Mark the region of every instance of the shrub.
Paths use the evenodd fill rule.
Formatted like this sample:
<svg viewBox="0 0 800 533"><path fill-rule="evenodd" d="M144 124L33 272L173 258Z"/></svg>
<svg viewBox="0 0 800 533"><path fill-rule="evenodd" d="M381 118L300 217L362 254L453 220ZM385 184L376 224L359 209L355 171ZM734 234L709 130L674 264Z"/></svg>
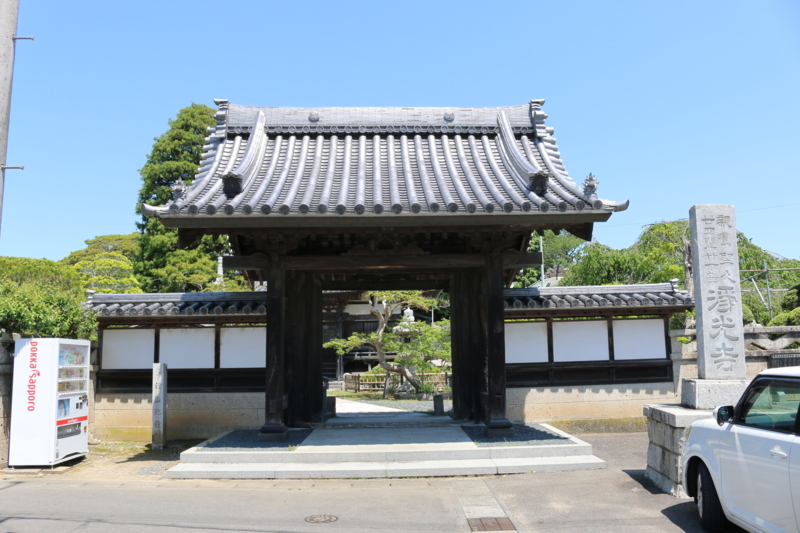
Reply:
<svg viewBox="0 0 800 533"><path fill-rule="evenodd" d="M419 387L418 392L424 394L433 393L437 392L436 391L434 387L431 383L430 383L425 382L421 383Z"/></svg>
<svg viewBox="0 0 800 533"><path fill-rule="evenodd" d="M749 324L755 321L755 316L754 314L748 305L744 304L743 303L742 308L743 324Z"/></svg>
<svg viewBox="0 0 800 533"><path fill-rule="evenodd" d="M777 315L769 322L768 326L773 327L787 326L800 325L800 307L788 312L781 313Z"/></svg>

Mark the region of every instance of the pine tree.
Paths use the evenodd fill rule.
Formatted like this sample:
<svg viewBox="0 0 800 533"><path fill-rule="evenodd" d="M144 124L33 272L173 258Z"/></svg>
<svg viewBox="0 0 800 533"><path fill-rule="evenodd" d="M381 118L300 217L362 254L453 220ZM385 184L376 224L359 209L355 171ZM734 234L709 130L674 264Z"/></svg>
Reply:
<svg viewBox="0 0 800 533"><path fill-rule="evenodd" d="M158 218L145 216L141 211L141 204L164 205L172 198L171 184L180 179L190 186L197 172L207 128L215 124L213 109L201 104L193 104L180 110L174 120L169 121L170 128L162 135L156 138L146 163L140 171L142 184L137 200L136 208L142 219L136 224L140 231L134 263L134 272L144 291L149 292L195 291L200 286L210 284L216 277L216 257L226 252L230 248L226 236L205 236L178 254L178 234L176 229L165 227ZM234 283L238 288L242 283Z"/></svg>

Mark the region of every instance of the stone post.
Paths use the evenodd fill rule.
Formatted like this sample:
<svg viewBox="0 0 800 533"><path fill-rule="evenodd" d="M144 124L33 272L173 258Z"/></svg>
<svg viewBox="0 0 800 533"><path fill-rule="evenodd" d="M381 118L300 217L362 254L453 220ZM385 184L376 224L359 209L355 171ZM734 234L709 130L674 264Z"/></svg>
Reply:
<svg viewBox="0 0 800 533"><path fill-rule="evenodd" d="M746 386L746 369L736 225L734 207L726 205L695 205L690 210L690 219L694 292L697 317L698 380L685 380L682 389L682 405L696 409L710 409L719 405L734 404Z"/></svg>
<svg viewBox="0 0 800 533"><path fill-rule="evenodd" d="M167 363L155 363L153 367L152 417L152 449L162 449L166 446L167 436L166 426L167 422L166 410L167 390Z"/></svg>

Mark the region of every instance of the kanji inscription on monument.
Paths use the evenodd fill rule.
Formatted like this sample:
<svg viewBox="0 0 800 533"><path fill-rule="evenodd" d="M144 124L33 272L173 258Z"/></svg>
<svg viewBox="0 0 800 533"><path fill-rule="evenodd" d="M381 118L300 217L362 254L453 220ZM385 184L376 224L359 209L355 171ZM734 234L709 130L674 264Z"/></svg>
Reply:
<svg viewBox="0 0 800 533"><path fill-rule="evenodd" d="M166 423L167 419L166 414L167 384L167 367L166 363L155 363L153 366L152 419L152 449L163 449L166 444Z"/></svg>
<svg viewBox="0 0 800 533"><path fill-rule="evenodd" d="M745 352L736 228L734 207L727 205L695 205L690 210L690 221L693 256L693 277L697 318L698 374L703 379L746 378Z"/></svg>

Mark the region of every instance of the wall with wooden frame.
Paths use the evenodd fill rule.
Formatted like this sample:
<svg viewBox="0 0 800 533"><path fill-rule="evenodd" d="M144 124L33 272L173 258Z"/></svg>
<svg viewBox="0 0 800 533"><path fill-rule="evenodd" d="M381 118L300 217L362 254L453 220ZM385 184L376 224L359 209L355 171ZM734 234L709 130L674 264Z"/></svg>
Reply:
<svg viewBox="0 0 800 533"><path fill-rule="evenodd" d="M620 383L652 383L672 381L672 366L669 359L668 316L632 318L607 316L574 320L557 317L506 322L506 373L509 387ZM260 392L264 390L264 367L266 328L263 324L228 323L224 318L216 318L216 324L186 323L166 323L140 324L133 327L101 327L97 382L98 390L105 392L143 392L149 390L151 382L150 372L154 362L166 362L170 370L170 392Z"/></svg>
<svg viewBox="0 0 800 533"><path fill-rule="evenodd" d="M673 378L668 330L668 316L634 317L605 316L578 320L562 318L547 318L506 322L506 370L508 387L535 387L553 385L595 385L619 383L647 383L672 382Z"/></svg>

